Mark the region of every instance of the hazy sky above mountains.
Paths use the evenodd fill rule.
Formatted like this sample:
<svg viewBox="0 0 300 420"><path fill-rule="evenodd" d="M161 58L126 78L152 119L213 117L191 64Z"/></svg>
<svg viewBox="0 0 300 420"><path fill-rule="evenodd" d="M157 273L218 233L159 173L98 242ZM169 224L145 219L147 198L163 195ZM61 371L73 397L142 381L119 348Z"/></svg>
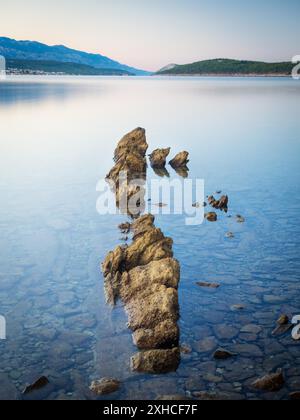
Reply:
<svg viewBox="0 0 300 420"><path fill-rule="evenodd" d="M292 56L300 53L300 0L150 0L8 0L0 0L0 35L18 39L35 40L49 44L63 44L76 49L103 54L129 65L149 70L156 70L170 63L188 63L204 59L222 57L274 61L291 60Z"/></svg>

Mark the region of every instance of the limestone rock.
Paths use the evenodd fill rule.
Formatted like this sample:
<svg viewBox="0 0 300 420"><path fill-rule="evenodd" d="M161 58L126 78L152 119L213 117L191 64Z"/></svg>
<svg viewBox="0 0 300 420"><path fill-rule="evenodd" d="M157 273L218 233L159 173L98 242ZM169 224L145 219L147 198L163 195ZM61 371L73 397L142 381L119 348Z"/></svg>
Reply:
<svg viewBox="0 0 300 420"><path fill-rule="evenodd" d="M204 401L218 401L231 400L230 395L229 395L225 393L210 392L203 391L199 392L194 392L193 395L196 399Z"/></svg>
<svg viewBox="0 0 300 420"><path fill-rule="evenodd" d="M26 386L22 393L24 395L26 395L32 392L40 389L48 385L49 383L49 379L44 376L42 376L33 383L33 384Z"/></svg>
<svg viewBox="0 0 300 420"><path fill-rule="evenodd" d="M120 385L120 382L115 379L107 378L101 378L103 379L97 381L93 381L90 387L90 390L94 393L100 396L103 395L107 395L115 392L119 389Z"/></svg>
<svg viewBox="0 0 300 420"><path fill-rule="evenodd" d="M181 394L177 395L163 395L158 397L157 400L158 401L188 401L192 400L192 399L184 395L180 395Z"/></svg>
<svg viewBox="0 0 300 420"><path fill-rule="evenodd" d="M290 393L289 397L290 399L291 400L300 400L300 391L296 391L298 392L294 392Z"/></svg>
<svg viewBox="0 0 300 420"><path fill-rule="evenodd" d="M277 336L285 334L293 328L292 324L288 324L284 325L277 325L277 327L273 330L272 334L273 336Z"/></svg>
<svg viewBox="0 0 300 420"><path fill-rule="evenodd" d="M154 374L166 373L176 371L179 365L180 361L180 351L178 347L173 349L151 350L138 353L132 357L131 362L132 371L136 372Z"/></svg>
<svg viewBox="0 0 300 420"><path fill-rule="evenodd" d="M173 247L173 239L165 237L160 229L153 227L142 235L134 238L133 243L126 249L125 266L127 271L140 265L146 265L153 261L162 259L167 258L172 258L173 256L172 245Z"/></svg>
<svg viewBox="0 0 300 420"><path fill-rule="evenodd" d="M149 155L151 166L157 168L164 168L166 164L166 160L168 155L169 155L171 149L169 148L165 148L167 149L157 149L153 151L151 155Z"/></svg>
<svg viewBox="0 0 300 420"><path fill-rule="evenodd" d="M145 129L141 128L137 128L127 134L121 139L116 148L114 158L116 162L125 155L131 152L137 153L142 156L145 156L148 148L148 145L146 141L146 133Z"/></svg>
<svg viewBox="0 0 300 420"><path fill-rule="evenodd" d="M224 360L232 357L236 355L236 354L230 352L222 348L220 348L216 350L213 357L216 359L220 360Z"/></svg>
<svg viewBox="0 0 300 420"><path fill-rule="evenodd" d="M113 251L109 252L102 265L102 270L105 277L109 274L115 274L121 270L122 263L124 262L125 255L125 251L124 247L119 246Z"/></svg>
<svg viewBox="0 0 300 420"><path fill-rule="evenodd" d="M179 318L178 285L180 277L180 265L173 257L173 240L164 236L163 232L154 226L154 216L150 215L139 216L145 207L145 194L144 181L147 167L146 154L148 146L146 141L145 130L139 128L124 136L115 150L115 165L109 173L107 178L116 197L116 202L120 210L127 213L135 221L131 223L123 223L119 227L124 234L133 233L132 243L128 246L119 246L107 255L102 265L106 296L109 303L114 304L119 297L122 301L128 316L128 326L133 332L133 340L137 347L144 351L132 357L132 366L134 371L154 373L163 373L176 370L180 361L179 338L179 329L177 322ZM164 168L170 149L157 149L150 156L151 166ZM93 383L91 388L99 395L111 392L111 386L117 385L114 380L104 379ZM181 155L176 158L175 166L187 162L187 156ZM126 172L127 179L120 178L121 172Z"/></svg>
<svg viewBox="0 0 300 420"><path fill-rule="evenodd" d="M205 219L209 221L210 222L216 222L218 218L216 213L214 212L211 212L207 213L204 215Z"/></svg>
<svg viewBox="0 0 300 420"><path fill-rule="evenodd" d="M265 391L268 391L273 392L278 391L284 386L285 382L285 380L283 374L281 370L280 370L276 373L267 375L257 380L252 384L254 388Z"/></svg>
<svg viewBox="0 0 300 420"><path fill-rule="evenodd" d="M220 287L220 284L215 283L201 282L197 282L196 284L200 287L214 289L216 289Z"/></svg>
<svg viewBox="0 0 300 420"><path fill-rule="evenodd" d="M208 202L213 208L218 209L227 213L228 211L228 207L229 199L227 195L226 196L224 195L218 200L215 199L214 196L212 196L208 197Z"/></svg>
<svg viewBox="0 0 300 420"><path fill-rule="evenodd" d="M177 321L179 317L179 313L178 294L177 290L161 285L153 285L144 292L138 295L132 300L126 304L126 310L129 319L128 324L129 328L134 331L141 328L146 329L152 328L159 323L165 320Z"/></svg>
<svg viewBox="0 0 300 420"><path fill-rule="evenodd" d="M180 269L179 262L172 258L166 258L158 261L153 261L144 266L139 266L123 274L120 289L120 296L125 303L129 301L138 294L146 291L149 286L157 284L158 285L163 285L169 288L177 289L180 276Z"/></svg>
<svg viewBox="0 0 300 420"><path fill-rule="evenodd" d="M123 223L119 225L119 230L120 228L121 233L126 234L128 234L130 232L131 228L131 224L128 222L124 223Z"/></svg>
<svg viewBox="0 0 300 420"><path fill-rule="evenodd" d="M188 164L189 160L189 153L185 151L183 151L178 154L169 162L172 167L175 168L185 167Z"/></svg>
<svg viewBox="0 0 300 420"><path fill-rule="evenodd" d="M155 329L139 329L135 331L133 335L134 343L139 349L144 350L156 349L171 348L178 345L179 339L179 328L176 322L171 320L167 320L160 323L153 328Z"/></svg>
<svg viewBox="0 0 300 420"><path fill-rule="evenodd" d="M277 324L282 326L283 325L287 325L289 322L289 317L287 315L283 314L284 315L281 315L277 321Z"/></svg>

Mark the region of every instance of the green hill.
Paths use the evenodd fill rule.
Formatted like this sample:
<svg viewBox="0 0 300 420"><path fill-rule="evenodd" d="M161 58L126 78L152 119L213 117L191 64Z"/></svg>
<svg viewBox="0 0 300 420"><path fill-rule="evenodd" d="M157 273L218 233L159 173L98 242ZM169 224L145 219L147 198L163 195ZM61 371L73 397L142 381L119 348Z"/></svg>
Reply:
<svg viewBox="0 0 300 420"><path fill-rule="evenodd" d="M11 59L7 59L6 65L8 73L23 74L54 74L77 75L118 75L116 76L125 75L134 75L126 70L112 69L105 68L103 69L95 68L88 65L69 62L45 61L31 60Z"/></svg>
<svg viewBox="0 0 300 420"><path fill-rule="evenodd" d="M215 59L213 60L207 60L185 65L177 65L159 71L155 74L162 75L226 75L230 76L239 75L290 75L294 65L290 62L270 63L251 61L243 61L227 59Z"/></svg>

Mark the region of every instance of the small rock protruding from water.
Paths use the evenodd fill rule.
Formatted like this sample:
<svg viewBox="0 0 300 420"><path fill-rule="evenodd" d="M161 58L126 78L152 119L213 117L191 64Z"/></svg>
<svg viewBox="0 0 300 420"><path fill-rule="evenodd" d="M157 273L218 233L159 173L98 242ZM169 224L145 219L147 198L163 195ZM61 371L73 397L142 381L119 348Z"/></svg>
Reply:
<svg viewBox="0 0 300 420"><path fill-rule="evenodd" d="M206 213L205 216L204 216L207 221L212 222L216 222L218 219L217 214L214 212L208 212L210 213Z"/></svg>
<svg viewBox="0 0 300 420"><path fill-rule="evenodd" d="M186 167L189 162L189 153L185 151L178 153L169 163L174 169L184 167Z"/></svg>
<svg viewBox="0 0 300 420"><path fill-rule="evenodd" d="M100 380L93 381L90 387L90 390L97 395L106 395L111 394L117 391L118 391L119 387L120 387L120 383L118 380L110 378L103 378Z"/></svg>
<svg viewBox="0 0 300 420"><path fill-rule="evenodd" d="M225 236L227 237L225 238L231 239L235 238L235 236L233 232L227 232Z"/></svg>
<svg viewBox="0 0 300 420"><path fill-rule="evenodd" d="M245 223L245 218L244 217L240 215L236 215L236 219L237 223L242 223L240 224Z"/></svg>
<svg viewBox="0 0 300 420"><path fill-rule="evenodd" d="M204 202L202 204L198 202L195 203L191 205L193 206L191 207L195 208L199 208L203 207L203 208L207 206L207 204L208 203Z"/></svg>
<svg viewBox="0 0 300 420"><path fill-rule="evenodd" d="M223 211L226 213L228 212L229 197L227 195L223 195L219 200L216 200L214 196L210 196L208 197L208 201L209 205L216 209Z"/></svg>
<svg viewBox="0 0 300 420"><path fill-rule="evenodd" d="M124 223L121 223L119 226L119 230L120 228L121 233L125 234L129 234L131 229L131 224L128 222Z"/></svg>
<svg viewBox="0 0 300 420"><path fill-rule="evenodd" d="M171 148L167 148L165 149L157 149L152 152L153 153L149 155L150 163L153 168L157 168L161 169L165 167L167 158L170 153Z"/></svg>
<svg viewBox="0 0 300 420"><path fill-rule="evenodd" d="M263 377L256 380L252 385L255 388L259 390L266 391L275 392L281 390L285 383L285 381L283 373L281 369L276 372L277 373L271 374L269 374Z"/></svg>

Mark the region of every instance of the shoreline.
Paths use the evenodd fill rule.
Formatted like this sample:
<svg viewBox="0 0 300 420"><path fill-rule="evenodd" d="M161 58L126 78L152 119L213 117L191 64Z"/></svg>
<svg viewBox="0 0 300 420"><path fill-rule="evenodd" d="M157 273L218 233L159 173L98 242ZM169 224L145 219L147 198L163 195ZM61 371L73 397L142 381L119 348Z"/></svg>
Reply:
<svg viewBox="0 0 300 420"><path fill-rule="evenodd" d="M186 73L178 74L165 73L163 74L156 74L152 76L173 77L223 77L234 78L251 77L255 78L262 77L276 77L281 78L292 77L291 74L283 74L279 73L271 74L261 74L251 73L247 74L237 73L232 74L222 73L213 73L209 74L209 73L190 74Z"/></svg>

